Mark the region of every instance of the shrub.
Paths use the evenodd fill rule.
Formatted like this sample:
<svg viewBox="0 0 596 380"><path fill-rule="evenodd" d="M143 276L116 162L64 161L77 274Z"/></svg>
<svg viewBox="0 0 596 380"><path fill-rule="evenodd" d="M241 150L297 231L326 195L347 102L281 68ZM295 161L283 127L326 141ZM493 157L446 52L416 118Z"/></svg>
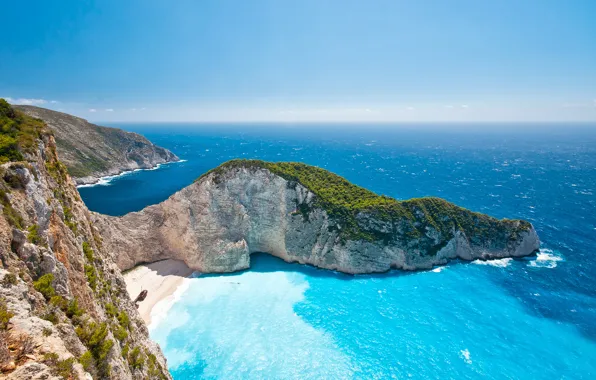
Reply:
<svg viewBox="0 0 596 380"><path fill-rule="evenodd" d="M121 353L123 358L127 359L130 347L129 348L128 342L122 349Z"/></svg>
<svg viewBox="0 0 596 380"><path fill-rule="evenodd" d="M122 342L128 337L128 333L124 327L120 326L113 332L113 333L116 338L117 339L121 342Z"/></svg>
<svg viewBox="0 0 596 380"><path fill-rule="evenodd" d="M47 328L47 327L43 329L42 333L44 337L48 337L48 336L52 335L53 332L51 328Z"/></svg>
<svg viewBox="0 0 596 380"><path fill-rule="evenodd" d="M118 312L117 308L111 303L107 303L105 304L105 308L106 314L110 317L116 317L116 316Z"/></svg>
<svg viewBox="0 0 596 380"><path fill-rule="evenodd" d="M78 304L78 300L74 297L68 304L68 305L65 312L66 314L69 318L78 317L82 316L84 312L83 310L79 308Z"/></svg>
<svg viewBox="0 0 596 380"><path fill-rule="evenodd" d="M109 373L110 369L106 359L115 341L107 338L109 329L106 322L100 323L92 322L84 326L78 326L75 330L78 337L90 351L95 363L95 365L100 372L104 375Z"/></svg>
<svg viewBox="0 0 596 380"><path fill-rule="evenodd" d="M47 363L53 364L54 363L58 360L59 357L57 353L50 352L52 353L45 353L43 357L43 361Z"/></svg>
<svg viewBox="0 0 596 380"><path fill-rule="evenodd" d="M11 188L16 189L24 189L26 185L26 179L20 175L16 173L11 172L7 172L3 177L4 180ZM12 166L13 169L16 166Z"/></svg>
<svg viewBox="0 0 596 380"><path fill-rule="evenodd" d="M148 363L148 374L150 378L157 378L161 380L164 380L168 378L163 374L163 370L157 359L155 355L148 352L147 351Z"/></svg>
<svg viewBox="0 0 596 380"><path fill-rule="evenodd" d="M3 213L6 219L10 225L19 229L23 228L24 221L22 217L12 206L9 198L7 194L4 190L0 189L0 202L3 207Z"/></svg>
<svg viewBox="0 0 596 380"><path fill-rule="evenodd" d="M69 207L63 207L64 217L65 224L71 229L73 233L77 234L77 224L74 220L74 214L72 213L72 209Z"/></svg>
<svg viewBox="0 0 596 380"><path fill-rule="evenodd" d="M16 139L12 137L2 134L0 137L0 163L5 163L11 161L20 161L24 158L18 149L18 143Z"/></svg>
<svg viewBox="0 0 596 380"><path fill-rule="evenodd" d="M68 306L68 301L63 297L59 295L55 295L57 296L53 296L49 301L49 305L56 307L63 311L65 311Z"/></svg>
<svg viewBox="0 0 596 380"><path fill-rule="evenodd" d="M31 152L35 147L35 142L45 130L45 125L43 121L33 118L13 109L4 99L0 99L0 164L11 161L23 161L23 152Z"/></svg>
<svg viewBox="0 0 596 380"><path fill-rule="evenodd" d="M37 245L41 243L42 239L39 233L39 229L37 224L32 224L28 229L28 233L27 237L29 242Z"/></svg>
<svg viewBox="0 0 596 380"><path fill-rule="evenodd" d="M79 359L79 361L85 370L86 371L90 373L94 373L95 371L94 360L92 355L90 351L86 351Z"/></svg>
<svg viewBox="0 0 596 380"><path fill-rule="evenodd" d="M0 299L0 330L4 330L7 328L9 321L14 315L13 313L8 310L6 303L4 299Z"/></svg>
<svg viewBox="0 0 596 380"><path fill-rule="evenodd" d="M45 353L43 359L44 363L50 367L52 373L56 375L61 376L65 379L69 379L73 377L74 373L73 366L75 364L75 360L73 357L63 360L59 360L59 356L55 353Z"/></svg>
<svg viewBox="0 0 596 380"><path fill-rule="evenodd" d="M14 118L15 114L15 113L10 104L4 99L0 98L0 117Z"/></svg>
<svg viewBox="0 0 596 380"><path fill-rule="evenodd" d="M66 180L67 170L65 166L60 162L56 160L57 161L47 162L45 164L46 168L50 176L59 184L63 184ZM61 196L56 197L61 200L64 198L62 193Z"/></svg>
<svg viewBox="0 0 596 380"><path fill-rule="evenodd" d="M59 316L55 311L51 310L40 316L43 319L49 321L53 324L55 324L59 323Z"/></svg>
<svg viewBox="0 0 596 380"><path fill-rule="evenodd" d="M2 281L2 285L4 288L8 288L12 286L17 284L17 278L15 274L11 273L7 273L4 277Z"/></svg>
<svg viewBox="0 0 596 380"><path fill-rule="evenodd" d="M126 328L129 329L130 327L130 320L128 315L125 311L121 311L118 315L118 317L117 318L121 326Z"/></svg>
<svg viewBox="0 0 596 380"><path fill-rule="evenodd" d="M130 353L128 357L129 366L134 369L140 369L143 367L145 359L139 347L135 347Z"/></svg>
<svg viewBox="0 0 596 380"><path fill-rule="evenodd" d="M55 290L52 285L54 278L53 274L49 273L42 276L39 279L33 283L34 287L38 292L42 293L47 300L50 300L55 294Z"/></svg>
<svg viewBox="0 0 596 380"><path fill-rule="evenodd" d="M97 284L98 280L96 271L93 265L86 264L84 267L85 273L90 287L95 291L97 287Z"/></svg>
<svg viewBox="0 0 596 380"><path fill-rule="evenodd" d="M90 245L86 242L83 242L82 245L83 251L86 258L89 263L93 263L94 261L94 252Z"/></svg>

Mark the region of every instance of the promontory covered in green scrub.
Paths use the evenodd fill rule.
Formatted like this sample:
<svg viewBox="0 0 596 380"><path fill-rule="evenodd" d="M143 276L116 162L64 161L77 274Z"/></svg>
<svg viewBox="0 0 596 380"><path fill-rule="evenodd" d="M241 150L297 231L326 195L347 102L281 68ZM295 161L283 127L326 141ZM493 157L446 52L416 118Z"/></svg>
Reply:
<svg viewBox="0 0 596 380"><path fill-rule="evenodd" d="M101 231L105 243L111 250L123 253L114 259L123 270L139 264L168 258L182 260L193 269L205 272L229 272L249 268L252 252L266 252L290 262L297 262L352 274L382 272L393 268L409 270L425 269L444 264L453 259L473 260L524 256L534 253L539 247L539 240L532 224L521 220L498 219L462 208L439 198L430 197L401 201L378 195L324 169L299 163L285 162L274 163L256 160L231 160L204 174L192 184L161 203L121 217L111 217L95 214L95 223Z"/></svg>
<svg viewBox="0 0 596 380"><path fill-rule="evenodd" d="M45 123L54 134L60 159L66 166L70 175L77 184L88 184L97 182L100 177L116 175L136 169L148 169L153 168L160 164L179 161L178 157L167 149L154 145L147 139L139 134L119 129L95 125L81 118L60 112L33 106L15 106L14 108Z"/></svg>

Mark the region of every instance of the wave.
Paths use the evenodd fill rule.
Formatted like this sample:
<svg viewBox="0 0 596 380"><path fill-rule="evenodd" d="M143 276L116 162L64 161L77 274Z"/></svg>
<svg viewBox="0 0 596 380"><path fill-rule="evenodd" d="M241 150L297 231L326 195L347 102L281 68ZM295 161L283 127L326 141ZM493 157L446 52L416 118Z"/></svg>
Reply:
<svg viewBox="0 0 596 380"><path fill-rule="evenodd" d="M503 259L483 260L475 260L471 263L481 265L487 265L491 266L504 268L509 266L513 259L511 258L501 258Z"/></svg>
<svg viewBox="0 0 596 380"><path fill-rule="evenodd" d="M433 269L430 271L432 272L438 273L445 269L445 267L437 267Z"/></svg>
<svg viewBox="0 0 596 380"><path fill-rule="evenodd" d="M125 176L133 173L136 170L133 170L129 171L125 171L116 175L107 176L101 177L95 183L78 185L75 187L80 188L85 188L99 186L105 186L109 185L111 181L117 178Z"/></svg>
<svg viewBox="0 0 596 380"><path fill-rule="evenodd" d="M77 185L76 188L85 188L99 186L109 186L112 181L117 178L123 177L140 171L151 171L160 169L162 166L177 163L187 162L187 160L180 160L178 161L170 162L158 164L151 168L139 168L131 170L124 171L118 174L101 177L94 183Z"/></svg>
<svg viewBox="0 0 596 380"><path fill-rule="evenodd" d="M470 358L470 352L467 348L465 349L460 351L460 356L466 363L471 364L472 362L472 360Z"/></svg>
<svg viewBox="0 0 596 380"><path fill-rule="evenodd" d="M153 306L150 313L151 321L148 327L150 331L154 330L161 322L165 320L167 316L169 311L173 305L180 301L185 293L188 289L190 285L190 278L184 278L173 294L161 300Z"/></svg>
<svg viewBox="0 0 596 380"><path fill-rule="evenodd" d="M528 265L532 267L547 268L551 269L556 267L558 262L563 261L565 259L556 253L551 249L546 248L542 248L537 255L535 260L532 260Z"/></svg>

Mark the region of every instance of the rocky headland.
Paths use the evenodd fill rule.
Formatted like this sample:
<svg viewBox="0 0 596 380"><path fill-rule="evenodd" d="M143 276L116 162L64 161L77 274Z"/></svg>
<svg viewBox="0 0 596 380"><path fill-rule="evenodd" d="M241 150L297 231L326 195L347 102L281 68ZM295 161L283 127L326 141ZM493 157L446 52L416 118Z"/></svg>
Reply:
<svg viewBox="0 0 596 380"><path fill-rule="evenodd" d="M251 252L265 252L289 262L296 262L352 274L383 272L393 269L413 270L430 268L456 259L469 260L527 256L539 250L539 239L531 224L521 220L500 220L464 209L439 198L423 198L400 201L375 194L323 169L298 163L274 163L252 160L232 160L200 177L197 181L161 203L121 217L111 217L93 213L93 219L108 250L117 254L112 258L121 269L131 268L138 264L167 259L181 260L194 270L205 272L231 272L249 268Z"/></svg>
<svg viewBox="0 0 596 380"><path fill-rule="evenodd" d="M52 110L31 106L14 106L19 110L30 116L43 120L52 131L55 138L60 159L66 166L70 175L78 185L96 183L101 177L110 176L137 169L151 169L160 164L179 161L178 157L169 150L155 145L141 135L119 129L99 126L92 124L81 118Z"/></svg>

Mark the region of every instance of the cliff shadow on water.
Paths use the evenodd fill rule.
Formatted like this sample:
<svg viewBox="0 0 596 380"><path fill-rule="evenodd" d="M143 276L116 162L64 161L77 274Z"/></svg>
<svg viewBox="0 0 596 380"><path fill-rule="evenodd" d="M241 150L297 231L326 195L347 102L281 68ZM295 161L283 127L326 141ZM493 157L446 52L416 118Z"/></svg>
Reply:
<svg viewBox="0 0 596 380"><path fill-rule="evenodd" d="M361 274L350 274L319 268L310 264L302 264L298 262L287 262L280 258L265 252L255 252L250 255L250 268L230 273L205 273L195 272L195 276L202 278L219 277L235 277L247 272L263 273L286 272L298 273L306 276L320 278L332 278L337 280L346 281L375 278L380 279L390 277L402 277L416 275L435 270L438 268L446 268L465 264L470 262L459 259L456 259L446 264L424 271L406 271L398 269L392 269L386 272L381 273ZM520 258L513 258L514 261L522 263L534 259L536 255L532 255ZM150 266L154 263L144 265ZM161 268L157 265L156 268Z"/></svg>

